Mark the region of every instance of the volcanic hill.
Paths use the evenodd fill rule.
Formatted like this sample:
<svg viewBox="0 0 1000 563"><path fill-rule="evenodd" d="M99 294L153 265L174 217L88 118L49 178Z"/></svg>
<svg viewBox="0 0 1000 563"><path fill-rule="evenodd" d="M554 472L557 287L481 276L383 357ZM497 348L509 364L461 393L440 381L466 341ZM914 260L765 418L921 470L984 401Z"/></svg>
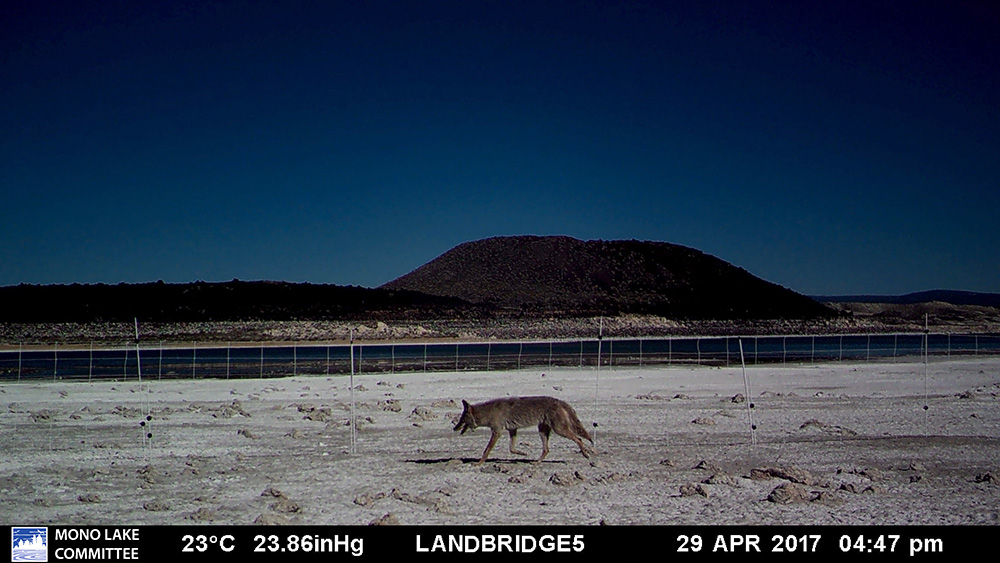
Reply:
<svg viewBox="0 0 1000 563"><path fill-rule="evenodd" d="M402 277L383 285L380 289L407 290L438 296L455 298L512 313L539 315L652 314L681 319L804 319L836 315L833 310L810 298L752 275L743 269L694 249L669 243L631 240L605 241L584 241L564 236L511 236L485 239L462 244Z"/></svg>

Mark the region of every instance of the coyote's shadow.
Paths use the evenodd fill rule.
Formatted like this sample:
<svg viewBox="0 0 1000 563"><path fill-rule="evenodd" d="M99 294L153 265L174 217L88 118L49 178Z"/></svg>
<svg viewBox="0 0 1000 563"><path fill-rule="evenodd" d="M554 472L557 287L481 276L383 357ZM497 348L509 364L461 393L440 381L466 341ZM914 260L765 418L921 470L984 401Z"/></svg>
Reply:
<svg viewBox="0 0 1000 563"><path fill-rule="evenodd" d="M567 462L558 460L547 460L540 462L534 459L512 458L490 458L484 463L521 464L563 464ZM479 458L443 458L431 459L406 459L405 462L419 464L440 464L460 461L464 464L474 464L478 462Z"/></svg>

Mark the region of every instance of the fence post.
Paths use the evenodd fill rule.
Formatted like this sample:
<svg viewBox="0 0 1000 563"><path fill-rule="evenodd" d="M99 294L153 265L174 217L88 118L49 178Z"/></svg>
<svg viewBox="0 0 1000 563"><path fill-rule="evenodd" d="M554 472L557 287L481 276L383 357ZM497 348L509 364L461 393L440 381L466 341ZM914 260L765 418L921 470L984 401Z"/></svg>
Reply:
<svg viewBox="0 0 1000 563"><path fill-rule="evenodd" d="M427 370L427 344L425 344L424 347L423 367L423 371L426 372Z"/></svg>
<svg viewBox="0 0 1000 563"><path fill-rule="evenodd" d="M193 380L196 376L195 374L196 368L196 358L197 346L197 342L194 342L192 349L192 376Z"/></svg>
<svg viewBox="0 0 1000 563"><path fill-rule="evenodd" d="M231 349L231 342L227 342L227 355L226 374L226 378L229 379L230 377L230 371Z"/></svg>
<svg viewBox="0 0 1000 563"><path fill-rule="evenodd" d="M264 351L264 347L262 343L260 346L260 378L263 379L263 371Z"/></svg>
<svg viewBox="0 0 1000 563"><path fill-rule="evenodd" d="M394 374L395 370L395 353L394 355L395 348L395 344L391 344L391 373Z"/></svg>
<svg viewBox="0 0 1000 563"><path fill-rule="evenodd" d="M641 368L643 365L643 340L640 336L639 343L639 367Z"/></svg>
<svg viewBox="0 0 1000 563"><path fill-rule="evenodd" d="M523 342L519 344L519 350L517 366L518 370L522 369L521 368L521 358L523 350Z"/></svg>
<svg viewBox="0 0 1000 563"><path fill-rule="evenodd" d="M459 347L458 343L456 343L455 348L455 368L456 374L458 371L458 365Z"/></svg>
<svg viewBox="0 0 1000 563"><path fill-rule="evenodd" d="M54 367L53 380L57 379L58 367L58 343L56 340L54 351Z"/></svg>
<svg viewBox="0 0 1000 563"><path fill-rule="evenodd" d="M783 336L783 366L786 362L787 356L787 336Z"/></svg>
<svg viewBox="0 0 1000 563"><path fill-rule="evenodd" d="M88 375L88 383L92 382L93 366L93 341L91 341L90 346L89 358Z"/></svg>
<svg viewBox="0 0 1000 563"><path fill-rule="evenodd" d="M22 351L23 343L19 342L18 363L18 383L21 379L22 365Z"/></svg>
<svg viewBox="0 0 1000 563"><path fill-rule="evenodd" d="M490 371L491 351L491 342L488 341L487 358L487 365L486 369L488 373Z"/></svg>

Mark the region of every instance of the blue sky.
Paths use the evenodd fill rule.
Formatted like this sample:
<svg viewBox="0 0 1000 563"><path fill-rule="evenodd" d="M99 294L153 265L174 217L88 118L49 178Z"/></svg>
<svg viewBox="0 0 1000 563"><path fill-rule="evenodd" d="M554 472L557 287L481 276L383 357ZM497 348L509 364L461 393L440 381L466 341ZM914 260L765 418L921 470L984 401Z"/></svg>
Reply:
<svg viewBox="0 0 1000 563"><path fill-rule="evenodd" d="M406 273L460 243L492 236L526 234L665 241L695 247L804 294L900 293L939 288L1000 292L1000 10L988 2L297 2L110 2L3 2L0 11L0 285L32 284L268 280L377 286Z"/></svg>

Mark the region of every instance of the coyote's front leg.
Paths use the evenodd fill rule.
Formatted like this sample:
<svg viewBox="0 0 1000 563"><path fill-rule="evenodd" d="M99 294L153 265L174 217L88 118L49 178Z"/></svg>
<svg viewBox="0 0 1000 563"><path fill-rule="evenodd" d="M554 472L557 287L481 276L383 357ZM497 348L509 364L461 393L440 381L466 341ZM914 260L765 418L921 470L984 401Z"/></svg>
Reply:
<svg viewBox="0 0 1000 563"><path fill-rule="evenodd" d="M486 448L481 458L477 464L482 464L487 458L489 454L495 445L497 441L499 436L499 432L495 430L492 430L491 436Z"/></svg>

